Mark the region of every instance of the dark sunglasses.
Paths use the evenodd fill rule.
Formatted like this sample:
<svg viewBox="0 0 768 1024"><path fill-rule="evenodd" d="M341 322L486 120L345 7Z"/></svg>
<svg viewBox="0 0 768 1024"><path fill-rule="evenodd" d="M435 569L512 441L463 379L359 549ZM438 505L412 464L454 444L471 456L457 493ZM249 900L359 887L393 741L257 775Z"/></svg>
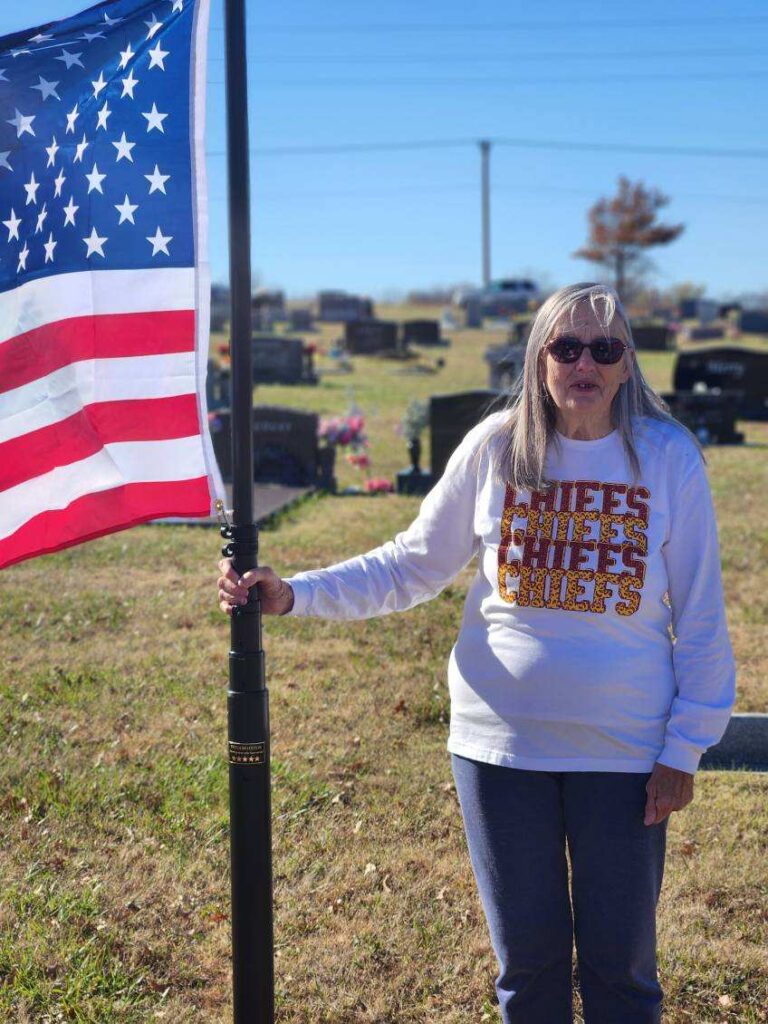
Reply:
<svg viewBox="0 0 768 1024"><path fill-rule="evenodd" d="M597 364L608 365L618 363L628 345L620 339L599 337L588 343L583 342L578 338L570 336L562 336L552 340L546 344L545 349L558 363L574 363L578 361L584 348L589 348L592 358Z"/></svg>

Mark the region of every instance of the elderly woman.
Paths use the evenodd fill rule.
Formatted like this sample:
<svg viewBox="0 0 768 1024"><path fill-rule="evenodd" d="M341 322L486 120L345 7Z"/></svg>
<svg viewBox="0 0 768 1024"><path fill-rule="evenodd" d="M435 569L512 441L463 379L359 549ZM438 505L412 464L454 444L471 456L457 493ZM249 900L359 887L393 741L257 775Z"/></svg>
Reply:
<svg viewBox="0 0 768 1024"><path fill-rule="evenodd" d="M449 748L472 863L499 966L496 988L504 1024L565 1024L572 1021L572 950L574 937L586 1024L649 1024L660 1021L662 997L656 966L655 911L662 881L668 815L690 803L700 755L722 736L734 701L734 665L724 616L715 515L700 450L693 436L670 416L637 365L630 326L614 291L602 285L580 284L560 289L541 308L532 326L523 373L507 410L490 416L465 436L409 529L381 547L343 563L283 580L262 567L239 580L225 560L218 588L222 609L230 612L257 582L264 612L352 619L406 609L437 595L474 556L478 559L448 671L451 705Z"/></svg>

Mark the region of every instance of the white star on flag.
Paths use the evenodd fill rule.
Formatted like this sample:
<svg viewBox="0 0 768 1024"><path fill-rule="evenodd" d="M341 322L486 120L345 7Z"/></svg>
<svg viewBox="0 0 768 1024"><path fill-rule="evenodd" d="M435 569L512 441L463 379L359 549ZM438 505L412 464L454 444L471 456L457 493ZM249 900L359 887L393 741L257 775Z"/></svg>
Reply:
<svg viewBox="0 0 768 1024"><path fill-rule="evenodd" d="M116 163L125 158L133 163L132 150L137 144L127 140L125 131L123 132L120 140L112 141L112 145L117 149Z"/></svg>
<svg viewBox="0 0 768 1024"><path fill-rule="evenodd" d="M43 101L52 96L59 100L61 99L56 90L60 82L50 82L41 76L39 76L39 84L31 87L32 88L40 91Z"/></svg>
<svg viewBox="0 0 768 1024"><path fill-rule="evenodd" d="M121 59L118 66L119 70L124 70L128 65L130 61L135 55L135 54L131 47L130 43L128 43L126 50L120 52Z"/></svg>
<svg viewBox="0 0 768 1024"><path fill-rule="evenodd" d="M167 194L165 188L165 182L170 179L171 175L162 175L157 164L156 163L153 174L149 175L144 175L146 179L150 182L150 186L149 195L160 190L163 194Z"/></svg>
<svg viewBox="0 0 768 1024"><path fill-rule="evenodd" d="M74 135L75 127L75 123L79 116L78 105L76 104L72 111L66 115L67 121L66 133L72 132Z"/></svg>
<svg viewBox="0 0 768 1024"><path fill-rule="evenodd" d="M12 208L9 220L3 221L3 225L7 227L9 231L8 242L9 242L13 239L20 240L18 230L19 226L22 222L21 219L16 217L14 208Z"/></svg>
<svg viewBox="0 0 768 1024"><path fill-rule="evenodd" d="M154 237L151 236L147 236L147 240L153 245L153 251L152 255L155 256L160 252L161 252L169 256L168 244L172 239L173 236L163 236L159 226L158 226Z"/></svg>
<svg viewBox="0 0 768 1024"><path fill-rule="evenodd" d="M74 65L84 68L84 66L79 58L81 57L81 53L73 54L63 48L61 55L54 59L64 62L68 70Z"/></svg>
<svg viewBox="0 0 768 1024"><path fill-rule="evenodd" d="M36 228L35 230L35 234L38 234L42 232L44 223L47 218L47 205L48 204L44 203L43 207L38 215Z"/></svg>
<svg viewBox="0 0 768 1024"><path fill-rule="evenodd" d="M19 260L17 270L17 274L22 270L26 270L26 261L29 254L29 250L26 241L25 242L24 247L19 254Z"/></svg>
<svg viewBox="0 0 768 1024"><path fill-rule="evenodd" d="M40 186L40 183L35 180L34 172L32 172L29 183L25 183L23 186L27 193L27 198L25 206L31 203L37 203L36 193Z"/></svg>
<svg viewBox="0 0 768 1024"><path fill-rule="evenodd" d="M0 69L0 81L4 81L7 82L8 80L5 73L5 69Z"/></svg>
<svg viewBox="0 0 768 1024"><path fill-rule="evenodd" d="M83 240L87 246L87 251L86 256L87 258L95 254L97 254L104 258L103 244L109 239L106 237L99 237L95 225L92 229L91 235Z"/></svg>
<svg viewBox="0 0 768 1024"><path fill-rule="evenodd" d="M100 32L91 33L84 31L82 36L79 38L90 43L98 38L105 38L104 34Z"/></svg>
<svg viewBox="0 0 768 1024"><path fill-rule="evenodd" d="M165 71L164 58L169 55L169 51L162 50L160 41L158 39L156 46L148 51L150 58L149 70L155 67L160 67L161 70Z"/></svg>
<svg viewBox="0 0 768 1024"><path fill-rule="evenodd" d="M54 166L56 154L60 148L57 144L56 138L54 135L51 145L45 148L45 151L48 155L48 160L47 167L51 167Z"/></svg>
<svg viewBox="0 0 768 1024"><path fill-rule="evenodd" d="M35 115L29 116L23 115L16 107L14 118L7 120L7 123L17 128L17 138L20 138L23 133L28 133L34 136L35 133L31 126L35 119Z"/></svg>
<svg viewBox="0 0 768 1024"><path fill-rule="evenodd" d="M54 241L52 232L51 232L47 243L44 243L45 255L45 263L52 262L54 257L54 249L58 243Z"/></svg>
<svg viewBox="0 0 768 1024"><path fill-rule="evenodd" d="M0 152L0 168L4 168L12 171L12 168L7 159L10 154L10 151L6 151L4 152Z"/></svg>
<svg viewBox="0 0 768 1024"><path fill-rule="evenodd" d="M60 197L62 188L67 179L64 175L63 168L61 168L58 177L54 180L55 192L54 198Z"/></svg>
<svg viewBox="0 0 768 1024"><path fill-rule="evenodd" d="M179 12L183 12L183 0L169 0L172 4L172 13Z"/></svg>
<svg viewBox="0 0 768 1024"><path fill-rule="evenodd" d="M147 26L148 30L147 40L151 40L162 26L162 22L159 21L153 12L152 21L145 21L145 25Z"/></svg>
<svg viewBox="0 0 768 1024"><path fill-rule="evenodd" d="M74 198L72 195L67 206L63 208L65 215L65 220L64 224L65 228L69 224L75 226L75 213L79 210L79 206L74 205Z"/></svg>
<svg viewBox="0 0 768 1024"><path fill-rule="evenodd" d="M40 43L52 40L54 37L50 35L46 35L38 33L29 40L30 43Z"/></svg>
<svg viewBox="0 0 768 1024"><path fill-rule="evenodd" d="M104 17L105 23L109 26L115 25L119 23L124 19L120 18L111 19L105 12Z"/></svg>
<svg viewBox="0 0 768 1024"><path fill-rule="evenodd" d="M156 104L153 102L152 110L149 112L143 112L142 115L148 120L147 131L148 133L155 128L159 129L161 133L164 133L163 121L169 115L158 112Z"/></svg>
<svg viewBox="0 0 768 1024"><path fill-rule="evenodd" d="M132 99L134 99L133 91L139 80L133 76L133 70L131 69L128 76L122 80L123 90L121 98L124 98L127 94Z"/></svg>
<svg viewBox="0 0 768 1024"><path fill-rule="evenodd" d="M108 107L108 105L105 101L104 107L98 112L97 118L98 116L97 130L100 128L107 129L107 121L112 112Z"/></svg>
<svg viewBox="0 0 768 1024"><path fill-rule="evenodd" d="M92 81L91 84L93 88L94 94L94 99L98 98L99 94L107 85L107 83L104 77L103 70L96 81Z"/></svg>
<svg viewBox="0 0 768 1024"><path fill-rule="evenodd" d="M119 225L128 220L131 224L135 224L134 215L135 211L139 208L138 204L131 204L130 199L126 193L124 201L122 204L115 204L115 208L120 214Z"/></svg>
<svg viewBox="0 0 768 1024"><path fill-rule="evenodd" d="M85 176L89 182L88 194L95 190L102 194L103 194L102 182L106 179L106 174L100 174L96 163L95 162L91 173L85 175Z"/></svg>
<svg viewBox="0 0 768 1024"><path fill-rule="evenodd" d="M84 133L82 140L76 147L76 152L72 162L82 162L85 151L89 144Z"/></svg>

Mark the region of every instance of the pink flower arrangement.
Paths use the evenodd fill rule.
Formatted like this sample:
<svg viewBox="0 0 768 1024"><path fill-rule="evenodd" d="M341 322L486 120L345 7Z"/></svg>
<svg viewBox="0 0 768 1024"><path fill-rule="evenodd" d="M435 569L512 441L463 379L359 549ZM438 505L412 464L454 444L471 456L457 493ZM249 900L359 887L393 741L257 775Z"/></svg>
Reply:
<svg viewBox="0 0 768 1024"><path fill-rule="evenodd" d="M391 493L393 490L393 485L389 479L382 477L374 477L366 480L364 486L367 493Z"/></svg>
<svg viewBox="0 0 768 1024"><path fill-rule="evenodd" d="M323 441L329 446L335 445L345 447L349 446L355 449L368 446L368 442L364 432L365 420L360 414L354 414L349 416L323 417L320 421L318 435L319 439Z"/></svg>
<svg viewBox="0 0 768 1024"><path fill-rule="evenodd" d="M348 462L352 465L360 469L366 469L370 468L371 462L370 457L365 453L353 453L349 452L346 457Z"/></svg>

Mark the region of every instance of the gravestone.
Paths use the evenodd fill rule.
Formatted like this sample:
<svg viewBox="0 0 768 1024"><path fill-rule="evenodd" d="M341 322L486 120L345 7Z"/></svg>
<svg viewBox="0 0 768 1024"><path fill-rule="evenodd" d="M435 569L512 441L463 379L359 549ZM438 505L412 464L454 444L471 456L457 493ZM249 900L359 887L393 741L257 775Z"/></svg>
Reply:
<svg viewBox="0 0 768 1024"><path fill-rule="evenodd" d="M313 354L307 350L303 340L281 336L257 335L252 338L253 366L253 384L318 384L318 378L314 371Z"/></svg>
<svg viewBox="0 0 768 1024"><path fill-rule="evenodd" d="M254 409L254 481L258 483L271 483L291 487L319 487L333 490L333 460L336 450L320 448L317 435L319 415L279 406L257 405ZM209 416L209 426L215 455L225 483L232 481L231 440L231 411L221 410Z"/></svg>
<svg viewBox="0 0 768 1024"><path fill-rule="evenodd" d="M313 324L312 313L310 309L302 308L297 309L292 309L289 314L289 321L291 330L296 331L309 331L313 330Z"/></svg>
<svg viewBox="0 0 768 1024"><path fill-rule="evenodd" d="M285 297L283 291L271 291L263 289L256 292L251 301L252 315L252 329L271 331L275 322L285 319Z"/></svg>
<svg viewBox="0 0 768 1024"><path fill-rule="evenodd" d="M526 346L533 323L532 319L525 320L519 320L515 321L510 324L507 338L510 345L519 345Z"/></svg>
<svg viewBox="0 0 768 1024"><path fill-rule="evenodd" d="M702 388L728 393L736 415L740 418L754 420L768 420L768 353L734 346L724 346L698 352L684 352L679 354L674 369L673 382L676 392L689 392Z"/></svg>
<svg viewBox="0 0 768 1024"><path fill-rule="evenodd" d="M735 429L736 417L736 406L733 394L728 392L721 393L686 391L661 394L672 415L683 424L704 444L734 444L744 441L744 435Z"/></svg>
<svg viewBox="0 0 768 1024"><path fill-rule="evenodd" d="M697 327L695 328L688 328L683 331L683 336L689 341L698 341L721 340L725 338L725 332L723 328L711 327Z"/></svg>
<svg viewBox="0 0 768 1024"><path fill-rule="evenodd" d="M640 324L632 324L631 329L636 348L640 350L665 350L671 347L672 333L666 325Z"/></svg>
<svg viewBox="0 0 768 1024"><path fill-rule="evenodd" d="M471 297L466 300L464 307L465 317L465 328L481 328L483 324L483 320L482 305L479 297Z"/></svg>
<svg viewBox="0 0 768 1024"><path fill-rule="evenodd" d="M768 312L749 310L741 312L740 327L741 331L747 333L758 333L763 334L768 333Z"/></svg>
<svg viewBox="0 0 768 1024"><path fill-rule="evenodd" d="M383 352L395 352L398 347L398 324L392 321L370 319L347 322L345 326L345 341L347 349L351 354L375 354Z"/></svg>
<svg viewBox="0 0 768 1024"><path fill-rule="evenodd" d="M348 294L345 291L321 291L318 295L318 319L322 321L343 322L347 323L363 319L370 319L374 318L373 305L370 299Z"/></svg>
<svg viewBox="0 0 768 1024"><path fill-rule="evenodd" d="M511 388L523 369L525 354L525 345L510 345L494 346L487 349L484 356L485 360L489 365L489 387L494 390L507 390Z"/></svg>
<svg viewBox="0 0 768 1024"><path fill-rule="evenodd" d="M430 397L429 420L431 444L431 473L433 484L440 479L451 455L466 434L470 430L489 414L503 408L507 397L502 391L478 390L469 391Z"/></svg>
<svg viewBox="0 0 768 1024"><path fill-rule="evenodd" d="M404 345L411 343L426 346L435 346L447 344L440 335L440 322L436 320L418 319L403 322L402 336Z"/></svg>
<svg viewBox="0 0 768 1024"><path fill-rule="evenodd" d="M208 411L211 412L231 406L231 376L229 370L221 368L212 360L208 360L206 380L206 402Z"/></svg>
<svg viewBox="0 0 768 1024"><path fill-rule="evenodd" d="M679 315L681 319L696 319L702 324L706 324L717 318L719 314L720 304L712 300L701 298L695 299L685 299L680 302L679 307Z"/></svg>

